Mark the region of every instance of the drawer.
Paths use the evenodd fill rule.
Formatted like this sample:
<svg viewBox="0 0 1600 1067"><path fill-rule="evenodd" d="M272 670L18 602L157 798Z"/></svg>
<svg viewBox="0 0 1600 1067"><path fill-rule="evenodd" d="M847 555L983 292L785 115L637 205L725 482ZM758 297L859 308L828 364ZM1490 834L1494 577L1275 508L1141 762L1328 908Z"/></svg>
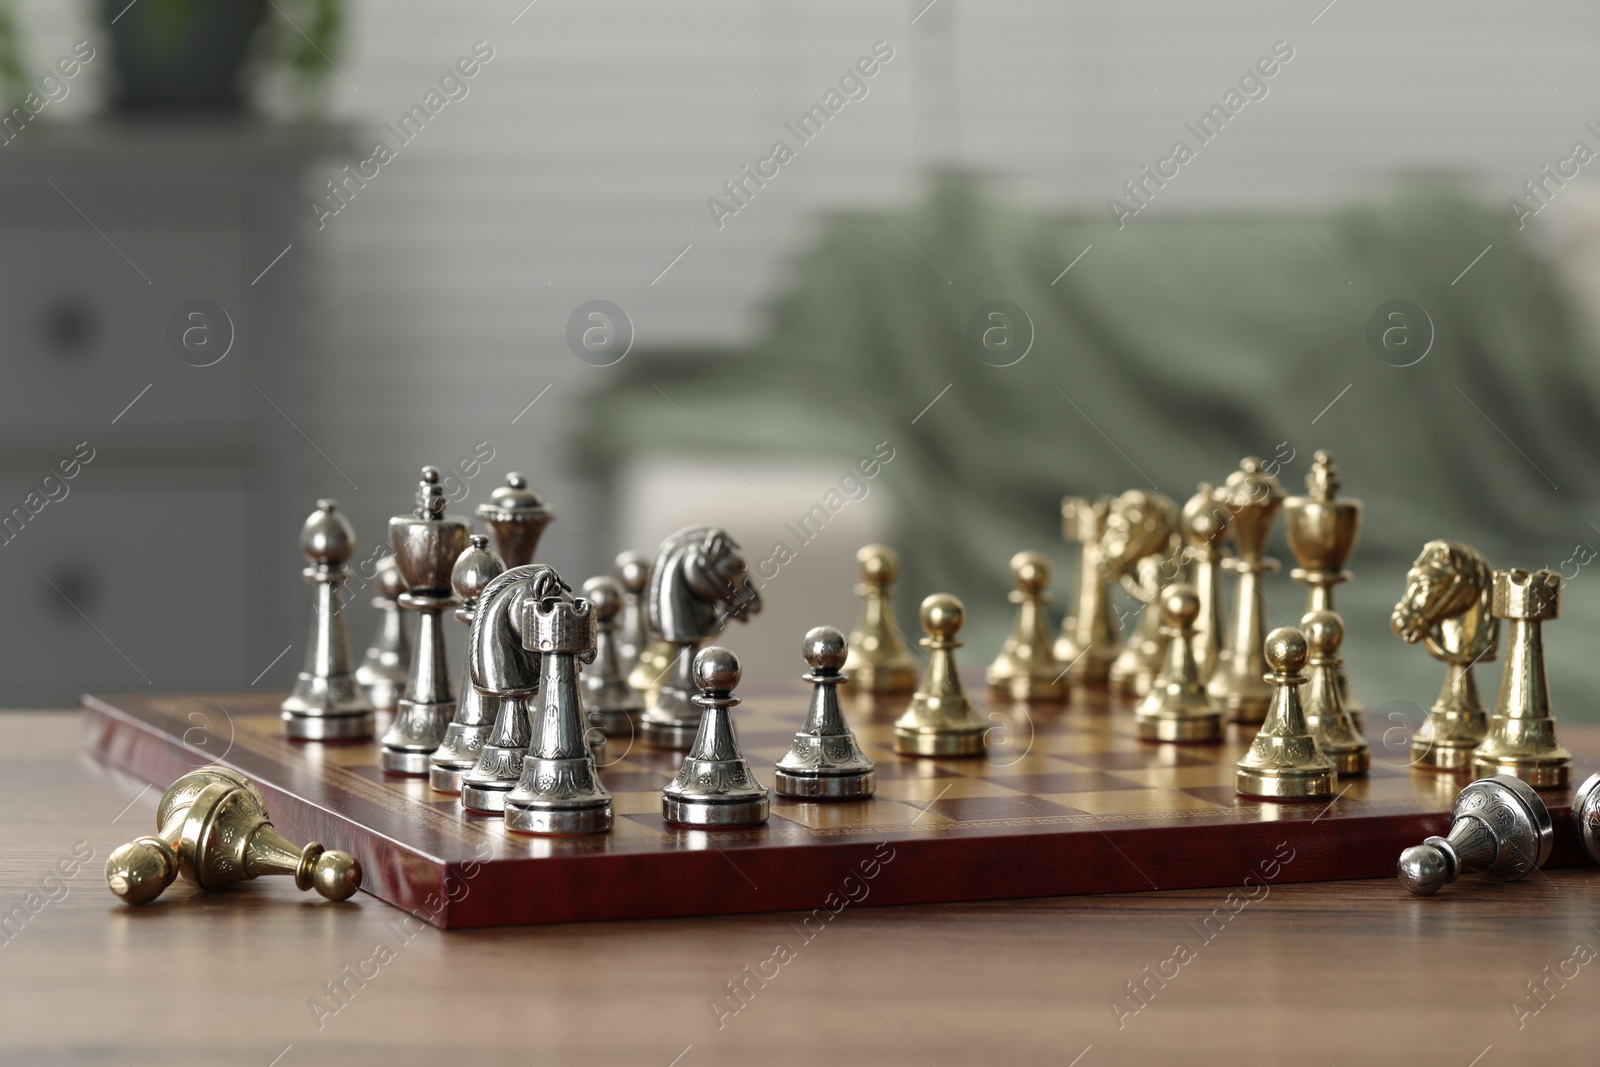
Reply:
<svg viewBox="0 0 1600 1067"><path fill-rule="evenodd" d="M138 401L119 422L119 426L196 426L237 423L247 410L249 325L244 304L240 231L225 228L152 231L102 226L116 248L86 223L76 228L7 226L0 234L0 319L7 327L7 389L0 396L0 424L8 428L64 423L109 425L136 397ZM232 333L232 347L221 361L206 367L190 365L208 357L190 352L186 363L173 353L167 325L181 306L201 299L225 310L215 321L192 320L191 343L209 336L216 352Z"/></svg>

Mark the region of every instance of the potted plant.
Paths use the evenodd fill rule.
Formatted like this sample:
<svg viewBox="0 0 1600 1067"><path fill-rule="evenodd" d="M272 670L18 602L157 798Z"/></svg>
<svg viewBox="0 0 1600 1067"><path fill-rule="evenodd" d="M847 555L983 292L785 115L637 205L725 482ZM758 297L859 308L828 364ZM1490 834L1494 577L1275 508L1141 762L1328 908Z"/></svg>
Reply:
<svg viewBox="0 0 1600 1067"><path fill-rule="evenodd" d="M339 0L104 0L98 9L111 43L119 84L113 95L118 110L131 113L241 112L249 103L244 69L252 57L266 69L279 68L289 75L299 111L315 109L342 36L344 9ZM25 80L13 12L14 0L0 0L0 86L8 100L17 100Z"/></svg>

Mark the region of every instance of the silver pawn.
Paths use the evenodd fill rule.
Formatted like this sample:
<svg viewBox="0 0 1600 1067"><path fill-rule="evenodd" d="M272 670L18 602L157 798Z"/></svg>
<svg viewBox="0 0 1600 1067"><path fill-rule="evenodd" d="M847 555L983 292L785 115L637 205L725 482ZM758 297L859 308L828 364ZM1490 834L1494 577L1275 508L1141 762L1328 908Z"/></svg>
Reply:
<svg viewBox="0 0 1600 1067"><path fill-rule="evenodd" d="M692 681L702 692L691 699L702 713L694 743L674 779L662 791L663 816L668 823L707 828L749 826L766 822L769 814L769 791L757 781L739 748L728 712L741 701L731 694L743 675L737 655L720 645L701 649L693 658Z"/></svg>
<svg viewBox="0 0 1600 1067"><path fill-rule="evenodd" d="M869 798L875 791L875 763L863 753L843 717L837 687L848 679L841 669L848 655L848 643L842 631L825 625L806 632L801 651L811 671L801 677L813 685L812 699L805 724L792 741L788 753L776 763L774 791L782 796L810 799Z"/></svg>
<svg viewBox="0 0 1600 1067"><path fill-rule="evenodd" d="M643 553L628 551L617 555L614 565L615 574L623 595L623 606L619 638L617 642L619 669L625 680L651 642L645 596L650 574L650 560Z"/></svg>
<svg viewBox="0 0 1600 1067"><path fill-rule="evenodd" d="M443 741L430 760L429 778L431 787L440 793L460 793L462 775L474 767L484 743L492 729L497 706L470 682L471 645L469 629L468 646L463 661L456 715L448 727ZM457 558L451 574L452 587L461 604L455 611L455 618L470 626L475 616L479 598L486 585L506 569L500 557L488 547L490 539L482 535L471 535L468 549Z"/></svg>
<svg viewBox="0 0 1600 1067"><path fill-rule="evenodd" d="M310 565L302 572L306 581L316 587L314 614L304 665L288 698L281 705L287 735L294 740L346 740L371 738L375 727L374 707L353 674L340 585L349 577L345 564L354 550L355 536L353 529L333 500L323 499L304 524L299 545Z"/></svg>
<svg viewBox="0 0 1600 1067"><path fill-rule="evenodd" d="M612 795L600 781L595 761L586 737L587 721L578 686L578 660L592 661L595 654L594 611L587 600L556 597L528 605L522 620L523 647L541 653L541 705L534 724L534 733L517 785L505 798L504 814L506 829L531 834L584 834L610 831L613 820Z"/></svg>
<svg viewBox="0 0 1600 1067"><path fill-rule="evenodd" d="M626 683L626 672L620 663L618 614L623 610L623 594L617 582L609 577L597 576L586 581L581 592L593 607L596 627L596 652L593 666L581 676L581 691L591 726L599 729L603 738L607 736L632 737L644 708L644 699Z"/></svg>
<svg viewBox="0 0 1600 1067"><path fill-rule="evenodd" d="M1586 779L1578 788L1573 799L1571 813L1574 831L1584 851L1593 862L1600 863L1600 771Z"/></svg>
<svg viewBox="0 0 1600 1067"><path fill-rule="evenodd" d="M357 681L363 687L376 710L393 711L403 690L412 657L410 638L397 600L406 588L391 555L385 555L377 562L375 578L379 594L372 599L372 605L380 614L379 626L356 674Z"/></svg>
<svg viewBox="0 0 1600 1067"><path fill-rule="evenodd" d="M1529 784L1508 775L1498 775L1469 783L1457 797L1453 810L1453 822L1447 837L1428 837L1422 845L1404 849L1397 865L1397 878L1408 891L1419 896L1431 895L1447 883L1455 881L1465 869L1476 870L1495 881L1516 881L1549 860L1553 833L1551 817L1543 799Z"/></svg>
<svg viewBox="0 0 1600 1067"><path fill-rule="evenodd" d="M389 519L389 541L408 591L400 596L400 605L419 614L417 648L394 719L382 740L379 764L385 772L414 776L427 776L431 754L437 749L456 710L440 616L456 603L448 578L455 560L468 545L469 524L445 516L446 500L437 467L423 467L414 513Z"/></svg>

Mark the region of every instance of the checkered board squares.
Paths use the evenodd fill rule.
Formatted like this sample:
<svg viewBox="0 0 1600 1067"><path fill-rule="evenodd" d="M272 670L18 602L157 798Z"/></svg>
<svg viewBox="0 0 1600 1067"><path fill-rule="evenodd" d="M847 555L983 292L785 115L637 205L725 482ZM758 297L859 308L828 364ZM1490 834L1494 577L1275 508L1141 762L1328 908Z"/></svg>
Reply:
<svg viewBox="0 0 1600 1067"><path fill-rule="evenodd" d="M1341 782L1334 802L1287 804L1240 798L1233 793L1233 765L1249 745L1250 731L1234 730L1222 744L1186 746L1142 743L1133 734L1131 709L1100 697L1060 706L997 705L983 709L994 724L988 753L980 758L931 760L900 756L892 750L892 724L905 702L846 695L846 714L864 750L877 762L877 796L860 801L802 802L774 795L767 825L705 832L670 826L662 820L660 790L677 771L683 753L651 750L627 738L610 740L600 761L602 779L615 796L613 831L583 838L537 838L509 833L499 818L462 811L457 798L432 791L425 780L387 775L378 767L376 743L314 744L284 739L275 695L84 697L85 746L102 758L162 788L191 768L216 760L256 780L279 827L292 836L353 852L367 873L364 889L441 927L814 909L858 863L876 855L895 855L872 892L875 904L1233 885L1287 839L1299 858L1284 867L1283 880L1391 876L1399 849L1448 828L1448 811L1463 780L1413 770L1375 742L1372 774ZM798 682L779 691L746 684L734 716L742 748L758 779L771 788L774 765L803 721L810 691ZM1586 764L1600 751L1600 730L1563 729L1563 739ZM442 888L467 877L471 892L444 894ZM1558 838L1556 864L1577 859ZM1563 798L1550 798L1561 828ZM196 722L204 723L203 744L194 745Z"/></svg>

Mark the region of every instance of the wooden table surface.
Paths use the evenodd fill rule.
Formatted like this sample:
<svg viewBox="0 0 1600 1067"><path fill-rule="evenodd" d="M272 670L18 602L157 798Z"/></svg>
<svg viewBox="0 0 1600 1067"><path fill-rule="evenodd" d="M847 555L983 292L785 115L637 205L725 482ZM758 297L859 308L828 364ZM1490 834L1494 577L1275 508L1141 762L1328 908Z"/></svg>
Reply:
<svg viewBox="0 0 1600 1067"><path fill-rule="evenodd" d="M122 906L104 888L102 865L113 847L151 829L158 792L80 754L75 715L17 713L0 716L7 740L0 761L6 847L0 865L0 1064L186 1064L297 1067L308 1064L635 1064L658 1067L727 1063L1045 1064L1282 1063L1477 1065L1595 1063L1600 1056L1600 869L1541 872L1514 886L1465 879L1430 900L1407 897L1392 880L1274 886L1253 902L1212 890L890 908L850 905L808 943L795 914L439 932L364 894L341 905L298 893L283 880L252 882L210 897L178 883L151 907ZM729 997L727 983L743 983L743 1005ZM1143 1006L1128 993L1129 982L1144 984Z"/></svg>

